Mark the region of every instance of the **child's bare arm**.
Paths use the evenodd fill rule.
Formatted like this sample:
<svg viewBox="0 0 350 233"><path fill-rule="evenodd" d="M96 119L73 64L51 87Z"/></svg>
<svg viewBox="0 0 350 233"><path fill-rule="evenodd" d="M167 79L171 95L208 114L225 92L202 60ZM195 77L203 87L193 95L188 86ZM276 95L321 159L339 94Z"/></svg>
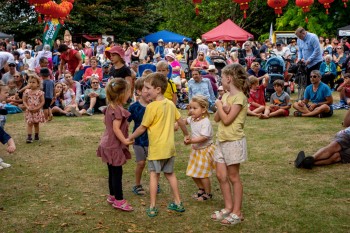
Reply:
<svg viewBox="0 0 350 233"><path fill-rule="evenodd" d="M129 138L127 139L132 140L138 137L142 134L143 134L147 129L148 128L142 125L140 125L129 137Z"/></svg>
<svg viewBox="0 0 350 233"><path fill-rule="evenodd" d="M179 118L177 121L178 124L182 131L184 135L184 136L188 136L189 134L186 127L184 120L185 119Z"/></svg>
<svg viewBox="0 0 350 233"><path fill-rule="evenodd" d="M9 153L13 153L16 149L15 143L13 139L11 137L7 143L7 152Z"/></svg>
<svg viewBox="0 0 350 233"><path fill-rule="evenodd" d="M208 140L208 137L204 136L198 136L200 137L190 138L189 139L187 142L189 144L195 144L204 142Z"/></svg>
<svg viewBox="0 0 350 233"><path fill-rule="evenodd" d="M121 120L117 120L117 119L113 121L113 130L118 139L125 145L129 145L133 143L131 140L129 141L125 138L120 128L121 126Z"/></svg>
<svg viewBox="0 0 350 233"><path fill-rule="evenodd" d="M231 105L231 107L229 113L226 113L223 108L222 102L220 101L216 101L217 110L217 114L218 114L221 120L225 126L230 125L235 119L241 110L243 106L236 104Z"/></svg>

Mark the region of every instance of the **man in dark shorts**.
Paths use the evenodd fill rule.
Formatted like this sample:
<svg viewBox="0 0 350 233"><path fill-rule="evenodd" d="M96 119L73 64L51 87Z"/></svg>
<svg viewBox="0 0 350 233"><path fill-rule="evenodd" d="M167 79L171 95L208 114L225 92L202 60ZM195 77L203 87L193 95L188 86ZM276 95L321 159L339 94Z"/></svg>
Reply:
<svg viewBox="0 0 350 233"><path fill-rule="evenodd" d="M318 150L314 155L305 157L304 151L299 152L295 161L295 167L300 168L312 169L313 166L321 166L328 165L340 162L345 163L350 163L350 127L347 128L338 132L335 137L333 141L325 147Z"/></svg>

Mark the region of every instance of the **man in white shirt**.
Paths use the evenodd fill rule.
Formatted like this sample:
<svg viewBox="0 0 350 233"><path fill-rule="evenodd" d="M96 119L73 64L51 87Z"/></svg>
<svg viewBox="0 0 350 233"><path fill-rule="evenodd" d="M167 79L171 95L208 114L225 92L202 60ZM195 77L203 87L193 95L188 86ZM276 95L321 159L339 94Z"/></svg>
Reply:
<svg viewBox="0 0 350 233"><path fill-rule="evenodd" d="M141 42L139 45L140 54L139 57L140 63L142 64L146 57L149 49L149 46L145 43L145 39L143 38L142 37Z"/></svg>
<svg viewBox="0 0 350 233"><path fill-rule="evenodd" d="M278 42L276 43L276 47L277 48L273 49L273 52L278 56L280 56L284 58L285 59L290 58L291 53L288 47L283 46L283 43L282 42Z"/></svg>
<svg viewBox="0 0 350 233"><path fill-rule="evenodd" d="M203 52L205 56L206 56L210 55L208 53L208 46L204 43L206 42L204 38L203 41L199 39L197 39L196 42L198 45L198 53L201 52Z"/></svg>

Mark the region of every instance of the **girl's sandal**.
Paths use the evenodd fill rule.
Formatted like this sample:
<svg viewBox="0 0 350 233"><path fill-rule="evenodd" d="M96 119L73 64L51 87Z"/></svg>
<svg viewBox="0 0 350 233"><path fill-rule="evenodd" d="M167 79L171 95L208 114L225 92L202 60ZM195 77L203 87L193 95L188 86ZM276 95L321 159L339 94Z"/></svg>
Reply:
<svg viewBox="0 0 350 233"><path fill-rule="evenodd" d="M124 199L119 201L117 200L116 199L112 205L115 209L118 209L129 212L132 211L133 211L133 209L131 205Z"/></svg>
<svg viewBox="0 0 350 233"><path fill-rule="evenodd" d="M302 117L302 112L298 111L296 111L293 113L294 117Z"/></svg>
<svg viewBox="0 0 350 233"><path fill-rule="evenodd" d="M134 186L132 191L137 195L145 195L145 191L142 186L143 185L138 185Z"/></svg>
<svg viewBox="0 0 350 233"><path fill-rule="evenodd" d="M205 193L203 194L199 197L196 199L199 201L205 201L213 199L212 198L212 194L208 193Z"/></svg>
<svg viewBox="0 0 350 233"><path fill-rule="evenodd" d="M228 216L229 216L230 213L231 212L225 209L223 209L219 211L215 211L211 216L211 220L216 221L220 221L224 219Z"/></svg>
<svg viewBox="0 0 350 233"><path fill-rule="evenodd" d="M199 188L197 192L198 193L193 194L192 197L192 198L197 199L202 196L205 192L204 189L200 188Z"/></svg>
<svg viewBox="0 0 350 233"><path fill-rule="evenodd" d="M221 225L230 226L236 225L237 224L241 222L243 220L235 214L232 213L230 214L220 222Z"/></svg>
<svg viewBox="0 0 350 233"><path fill-rule="evenodd" d="M158 209L155 207L151 207L153 208L148 208L146 211L147 215L150 217L154 217L158 215Z"/></svg>

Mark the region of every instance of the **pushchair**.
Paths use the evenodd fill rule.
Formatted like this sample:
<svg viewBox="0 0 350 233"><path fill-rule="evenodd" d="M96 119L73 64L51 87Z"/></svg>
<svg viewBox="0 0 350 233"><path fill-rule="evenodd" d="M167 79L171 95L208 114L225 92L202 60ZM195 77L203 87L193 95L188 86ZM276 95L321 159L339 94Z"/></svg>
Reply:
<svg viewBox="0 0 350 233"><path fill-rule="evenodd" d="M212 61L215 66L215 67L218 71L218 74L221 78L221 71L227 64L226 58L223 56L210 56L210 60Z"/></svg>
<svg viewBox="0 0 350 233"><path fill-rule="evenodd" d="M270 78L266 88L266 96L265 94L266 101L269 101L272 94L275 92L273 86L273 82L276 80L284 80L285 63L284 62L283 58L279 56L273 56L268 59L265 65L267 73L268 73Z"/></svg>
<svg viewBox="0 0 350 233"><path fill-rule="evenodd" d="M299 61L298 63L291 66L288 70L288 72L293 74L294 81L297 85L298 87L298 100L302 100L304 98L304 94L307 84L307 68L305 64L303 62Z"/></svg>

